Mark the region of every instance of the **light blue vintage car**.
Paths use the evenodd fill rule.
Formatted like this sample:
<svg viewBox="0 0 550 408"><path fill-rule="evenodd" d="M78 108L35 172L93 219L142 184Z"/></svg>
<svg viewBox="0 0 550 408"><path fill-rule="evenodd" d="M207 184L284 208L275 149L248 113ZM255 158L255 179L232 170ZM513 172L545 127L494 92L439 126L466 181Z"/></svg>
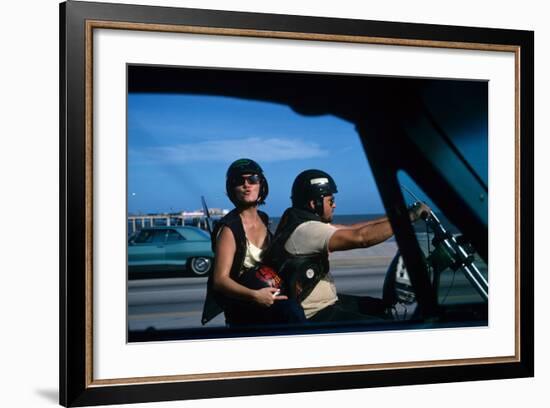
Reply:
<svg viewBox="0 0 550 408"><path fill-rule="evenodd" d="M169 275L184 275L191 272L194 276L206 276L213 266L214 254L211 249L211 240L208 233L198 228L189 226L160 226L144 228L128 240L128 275L129 279L139 278L162 277Z"/></svg>

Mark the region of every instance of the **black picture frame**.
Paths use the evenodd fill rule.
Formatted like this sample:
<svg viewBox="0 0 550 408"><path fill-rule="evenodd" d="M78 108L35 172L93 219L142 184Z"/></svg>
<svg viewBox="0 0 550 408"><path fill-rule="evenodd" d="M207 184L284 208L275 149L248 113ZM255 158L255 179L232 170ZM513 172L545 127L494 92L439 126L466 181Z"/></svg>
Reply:
<svg viewBox="0 0 550 408"><path fill-rule="evenodd" d="M534 376L534 56L534 32L526 31L308 17L69 1L60 5L60 331L60 403L65 406L80 406L283 393L402 385L526 377ZM112 380L100 382L94 381L92 368L93 336L90 318L92 300L91 283L91 265L93 230L91 221L92 183L90 172L92 147L89 137L91 133L91 92L93 85L89 80L89 61L93 45L90 36L94 28L110 26L119 29L141 29L138 25L148 25L150 30L165 30L177 26L193 27L202 33L212 28L226 30L224 35L241 35L288 38L306 38L310 36L329 41L355 40L364 37L375 43L481 49L501 48L515 52L517 68L516 89L516 135L522 136L516 152L516 201L522 205L518 208L516 224L516 244L521 250L516 261L517 277L516 308L518 312L516 340L517 349L514 358L481 363L474 360L457 364L451 361L428 364L418 363L406 366L388 366L383 369L299 372L283 375L272 373L254 374L220 379L207 377L185 379L163 378L122 382Z"/></svg>

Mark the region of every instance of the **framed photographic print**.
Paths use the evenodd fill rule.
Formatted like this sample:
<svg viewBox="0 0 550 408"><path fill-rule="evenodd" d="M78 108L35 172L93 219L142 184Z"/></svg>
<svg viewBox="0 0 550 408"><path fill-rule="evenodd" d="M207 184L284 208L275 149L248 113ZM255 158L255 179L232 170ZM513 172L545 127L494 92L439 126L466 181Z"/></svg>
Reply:
<svg viewBox="0 0 550 408"><path fill-rule="evenodd" d="M60 403L75 406L293 392L532 376L534 372L533 321L533 32L80 2L71 1L61 4L61 104Z"/></svg>

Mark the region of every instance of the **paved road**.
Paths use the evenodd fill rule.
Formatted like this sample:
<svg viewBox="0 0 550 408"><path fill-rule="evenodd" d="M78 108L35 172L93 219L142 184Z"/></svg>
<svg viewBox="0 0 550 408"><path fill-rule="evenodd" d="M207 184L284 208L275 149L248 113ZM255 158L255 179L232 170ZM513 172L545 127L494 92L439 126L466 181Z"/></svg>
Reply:
<svg viewBox="0 0 550 408"><path fill-rule="evenodd" d="M171 279L154 279L130 281L128 287L128 321L130 330L142 330L152 327L159 329L177 329L201 327L200 321L205 294L206 278L175 278ZM342 266L331 269L340 293L381 297L386 266L372 266L367 270L351 266ZM478 299L477 295L470 291L468 283L461 273L457 273L453 282L452 273L447 273L442 276L441 283L440 299L445 298L445 303L452 303ZM224 320L221 315L208 323L208 327L224 326ZM451 291L446 289L452 286Z"/></svg>

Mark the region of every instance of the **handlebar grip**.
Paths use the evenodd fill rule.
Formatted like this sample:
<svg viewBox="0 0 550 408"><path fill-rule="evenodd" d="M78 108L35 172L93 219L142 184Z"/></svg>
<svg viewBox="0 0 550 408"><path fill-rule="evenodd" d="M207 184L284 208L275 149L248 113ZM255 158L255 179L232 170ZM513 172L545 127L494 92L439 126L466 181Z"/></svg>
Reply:
<svg viewBox="0 0 550 408"><path fill-rule="evenodd" d="M417 209L421 204L422 203L418 201L414 203L407 208L409 212L412 211L416 214ZM426 211L422 211L417 219L421 219L425 221L429 218L430 214L430 213Z"/></svg>

